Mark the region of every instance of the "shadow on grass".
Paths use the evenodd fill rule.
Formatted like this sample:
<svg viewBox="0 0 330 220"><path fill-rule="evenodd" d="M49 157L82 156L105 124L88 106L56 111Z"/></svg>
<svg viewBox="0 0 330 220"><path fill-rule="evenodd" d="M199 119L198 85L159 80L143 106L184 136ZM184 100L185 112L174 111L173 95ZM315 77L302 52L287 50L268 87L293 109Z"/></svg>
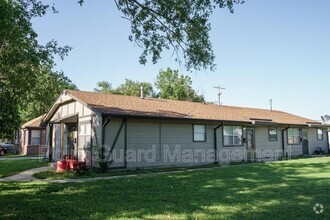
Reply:
<svg viewBox="0 0 330 220"><path fill-rule="evenodd" d="M250 219L308 219L315 218L330 219L329 206L330 196L327 191L330 186L330 158L327 159L312 159L266 164L257 164L183 173L166 175L141 177L103 181L68 184L22 183L0 183L0 217L9 218L66 218L81 219L88 218L97 219L114 218L189 219L197 218L206 219L235 219L239 218ZM313 208L316 203L321 203L326 207L324 213L318 216L314 213Z"/></svg>

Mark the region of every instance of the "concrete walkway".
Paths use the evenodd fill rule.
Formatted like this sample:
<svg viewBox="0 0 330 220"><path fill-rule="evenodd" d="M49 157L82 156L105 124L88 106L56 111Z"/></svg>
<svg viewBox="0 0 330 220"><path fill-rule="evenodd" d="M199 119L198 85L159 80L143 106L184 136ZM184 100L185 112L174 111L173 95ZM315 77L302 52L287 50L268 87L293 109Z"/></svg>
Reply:
<svg viewBox="0 0 330 220"><path fill-rule="evenodd" d="M0 178L0 182L3 181L7 182L8 181L24 181L39 180L32 176L36 173L43 171L54 169L53 167L39 167L41 168L36 168L27 170L15 175L3 178Z"/></svg>

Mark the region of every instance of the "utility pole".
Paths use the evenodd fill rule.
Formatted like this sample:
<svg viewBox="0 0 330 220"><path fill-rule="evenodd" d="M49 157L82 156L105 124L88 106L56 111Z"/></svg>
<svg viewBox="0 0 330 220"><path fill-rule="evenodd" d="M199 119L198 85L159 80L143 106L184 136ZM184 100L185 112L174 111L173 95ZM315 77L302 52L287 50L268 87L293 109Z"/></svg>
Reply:
<svg viewBox="0 0 330 220"><path fill-rule="evenodd" d="M215 89L217 89L218 102L218 106L221 106L221 99L222 91L220 90L225 90L225 88L218 86L214 86Z"/></svg>
<svg viewBox="0 0 330 220"><path fill-rule="evenodd" d="M274 101L271 99L269 99L270 104L270 108L271 112L273 109L272 102Z"/></svg>

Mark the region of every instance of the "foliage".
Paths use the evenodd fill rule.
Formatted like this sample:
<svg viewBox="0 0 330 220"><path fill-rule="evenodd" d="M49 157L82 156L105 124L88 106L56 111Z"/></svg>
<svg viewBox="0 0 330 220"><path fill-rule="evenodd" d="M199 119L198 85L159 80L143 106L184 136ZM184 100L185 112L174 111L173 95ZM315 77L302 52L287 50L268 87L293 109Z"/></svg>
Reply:
<svg viewBox="0 0 330 220"><path fill-rule="evenodd" d="M190 77L189 76L179 75L178 71L176 70L172 70L168 67L167 70L161 70L158 75L155 84L156 88L160 90L161 91L157 94L160 98L176 100L184 100L198 102L203 102L205 101L203 95L198 95L192 88L192 81Z"/></svg>
<svg viewBox="0 0 330 220"><path fill-rule="evenodd" d="M69 78L65 76L62 72L54 72L46 67L41 70L42 71L38 74L36 83L33 90L28 94L20 106L20 115L22 121L27 121L39 116L45 113L50 109L52 105L59 95L64 89L77 89L76 85L73 84Z"/></svg>
<svg viewBox="0 0 330 220"><path fill-rule="evenodd" d="M111 83L105 81L101 81L97 83L97 88L94 88L94 92L98 92L112 94L119 94L133 96L140 96L140 87L143 86L144 96L151 97L157 97L165 99L180 100L190 101L197 102L205 102L203 95L198 95L196 91L192 87L192 81L190 77L185 75L179 75L178 70L172 70L168 67L165 71L161 70L157 76L155 84L156 88L160 91L156 94L153 87L151 83L145 82L134 81L129 79L125 79L125 83L122 84L116 88L113 88Z"/></svg>
<svg viewBox="0 0 330 220"><path fill-rule="evenodd" d="M149 55L154 64L161 58L161 54L164 49L172 49L177 61L181 62L180 57L183 57L187 70L196 69L198 70L210 68L212 71L215 67L214 62L215 56L212 47L209 34L211 27L209 20L211 15L216 8L228 8L232 13L234 10L234 4L243 4L246 0L208 0L206 1L195 0L115 0L118 10L122 12L124 16L131 24L131 34L128 39L144 49L138 61L144 65L147 61ZM82 4L84 0L79 0L79 3Z"/></svg>
<svg viewBox="0 0 330 220"><path fill-rule="evenodd" d="M153 88L151 83L145 82L140 82L127 79L125 79L125 83L116 88L114 91L115 94L120 94L132 96L140 96L140 89L142 85L143 89L144 96L153 96Z"/></svg>
<svg viewBox="0 0 330 220"><path fill-rule="evenodd" d="M94 91L104 93L113 94L117 94L133 96L140 96L140 89L142 85L143 87L144 96L153 96L154 94L152 84L147 82L142 82L125 79L125 83L122 84L116 88L112 88L112 84L106 81L101 81L96 84L98 88L94 88Z"/></svg>
<svg viewBox="0 0 330 220"><path fill-rule="evenodd" d="M328 190L330 186L330 158L321 158L305 159L272 163L262 163L188 172L119 178L103 181L99 180L80 183L11 182L7 183L0 183L0 218L7 219L56 219L60 218L65 219L203 219L298 219L330 219ZM325 205L323 214L317 215L313 212L313 207L318 203Z"/></svg>
<svg viewBox="0 0 330 220"><path fill-rule="evenodd" d="M15 104L12 100L12 96L7 87L5 87L3 82L0 81L0 101L1 99L0 106L0 138L7 138L12 137L13 133L11 132L13 131L19 126L20 122L19 117L17 117L19 114L18 110L15 105Z"/></svg>
<svg viewBox="0 0 330 220"><path fill-rule="evenodd" d="M99 88L94 88L95 93L96 92L105 93L113 93L112 84L106 81L100 81L97 83L97 87Z"/></svg>
<svg viewBox="0 0 330 220"><path fill-rule="evenodd" d="M5 107L0 109L0 116L6 115L6 118L0 118L10 124L14 118L20 121L19 106L24 105L27 96L34 90L37 83L44 68L52 69L54 65L54 56L57 55L63 59L68 53L71 48L67 46L63 47L59 47L57 42L53 40L45 45L40 45L37 40L37 34L33 29L31 22L32 18L43 16L49 10L56 12L54 8L44 4L40 1L36 0L1 0L0 4L0 66L1 98L7 103ZM15 121L10 127L1 123L0 126L0 135L11 133L13 128L18 128L19 122ZM12 110L8 115L8 109Z"/></svg>

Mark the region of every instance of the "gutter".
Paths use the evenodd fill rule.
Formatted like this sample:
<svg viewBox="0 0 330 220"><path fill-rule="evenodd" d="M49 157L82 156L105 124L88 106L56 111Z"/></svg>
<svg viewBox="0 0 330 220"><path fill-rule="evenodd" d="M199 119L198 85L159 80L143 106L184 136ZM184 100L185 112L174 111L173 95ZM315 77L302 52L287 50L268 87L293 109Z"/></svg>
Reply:
<svg viewBox="0 0 330 220"><path fill-rule="evenodd" d="M282 143L283 157L286 157L285 148L285 147L284 132L288 130L290 128L291 128L290 124L289 126L282 130Z"/></svg>
<svg viewBox="0 0 330 220"><path fill-rule="evenodd" d="M217 142L217 129L223 126L223 122L220 122L222 123L215 128L214 129L214 142L215 158L215 163L219 162L218 161L218 151L217 147L218 149Z"/></svg>

